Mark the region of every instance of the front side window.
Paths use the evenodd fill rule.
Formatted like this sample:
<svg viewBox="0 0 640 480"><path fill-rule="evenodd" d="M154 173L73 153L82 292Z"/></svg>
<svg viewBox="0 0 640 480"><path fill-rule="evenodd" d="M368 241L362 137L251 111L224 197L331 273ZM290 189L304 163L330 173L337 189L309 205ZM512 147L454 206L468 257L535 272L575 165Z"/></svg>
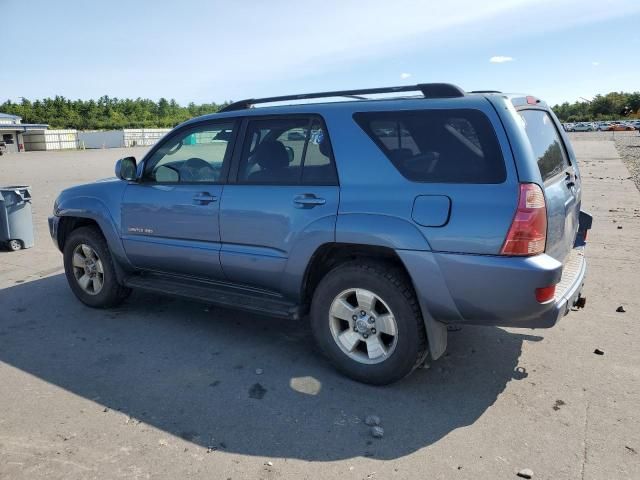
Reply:
<svg viewBox="0 0 640 480"><path fill-rule="evenodd" d="M154 153L146 165L144 178L148 181L163 183L219 183L223 181L222 176L223 166L229 154L229 146L233 136L234 124L230 122L228 123L210 124L198 126L171 137Z"/></svg>
<svg viewBox="0 0 640 480"><path fill-rule="evenodd" d="M296 118L278 118L249 120L238 173L238 182L243 184L318 185L337 185L337 177L332 158L329 138L320 119L304 117Z"/></svg>
<svg viewBox="0 0 640 480"><path fill-rule="evenodd" d="M503 183L507 177L503 157L494 130L488 118L480 111L468 109L448 109L442 110L398 111L384 112L362 112L354 115L355 120L368 135L380 148L403 176L412 181L430 183Z"/></svg>
<svg viewBox="0 0 640 480"><path fill-rule="evenodd" d="M538 165L543 181L553 177L567 168L569 164L559 135L551 118L547 112L540 110L522 110L518 112L524 123L525 130L537 161Z"/></svg>

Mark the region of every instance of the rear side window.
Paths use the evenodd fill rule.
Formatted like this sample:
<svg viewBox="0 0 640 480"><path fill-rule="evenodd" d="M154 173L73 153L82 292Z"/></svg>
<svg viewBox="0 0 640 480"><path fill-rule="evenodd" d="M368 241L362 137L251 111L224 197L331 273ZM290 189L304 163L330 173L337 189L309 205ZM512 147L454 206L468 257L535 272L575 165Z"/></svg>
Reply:
<svg viewBox="0 0 640 480"><path fill-rule="evenodd" d="M248 121L245 144L239 164L238 182L245 184L292 185L338 185L337 177L328 136L322 123L318 118L301 117L293 118L274 118L265 119L252 119Z"/></svg>
<svg viewBox="0 0 640 480"><path fill-rule="evenodd" d="M442 110L398 111L394 112L362 112L354 115L355 120L379 147L400 172L411 181L431 183L503 183L506 178L505 165L495 133L489 119L480 111L468 109L448 109Z"/></svg>
<svg viewBox="0 0 640 480"><path fill-rule="evenodd" d="M561 172L567 168L569 164L558 132L551 118L547 112L540 110L522 110L518 112L524 123L525 131L532 147L543 181L545 181Z"/></svg>

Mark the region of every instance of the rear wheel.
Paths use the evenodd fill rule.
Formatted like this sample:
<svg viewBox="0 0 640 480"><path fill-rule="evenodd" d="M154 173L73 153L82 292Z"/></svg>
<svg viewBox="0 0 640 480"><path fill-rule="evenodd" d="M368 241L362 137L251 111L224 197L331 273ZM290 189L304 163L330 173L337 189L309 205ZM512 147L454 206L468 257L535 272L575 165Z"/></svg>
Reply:
<svg viewBox="0 0 640 480"><path fill-rule="evenodd" d="M327 357L336 368L350 377L361 382L382 385L397 381L412 372L426 358L427 344L423 321L413 289L404 272L389 264L359 261L346 263L329 272L321 281L314 293L311 311L311 323L315 339Z"/></svg>
<svg viewBox="0 0 640 480"><path fill-rule="evenodd" d="M72 290L79 300L89 306L97 308L106 308L114 306L122 302L131 293L129 289L118 284L112 258L105 240L100 231L93 227L82 227L72 232L65 243L64 250L64 263L67 280Z"/></svg>

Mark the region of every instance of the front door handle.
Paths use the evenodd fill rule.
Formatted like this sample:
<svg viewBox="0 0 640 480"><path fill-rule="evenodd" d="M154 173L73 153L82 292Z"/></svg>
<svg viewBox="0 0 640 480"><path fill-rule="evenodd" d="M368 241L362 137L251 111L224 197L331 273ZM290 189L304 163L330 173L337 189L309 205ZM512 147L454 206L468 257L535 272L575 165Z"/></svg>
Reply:
<svg viewBox="0 0 640 480"><path fill-rule="evenodd" d="M294 203L297 208L313 208L320 205L324 205L327 201L323 198L317 197L313 194L304 194L298 195L294 198Z"/></svg>
<svg viewBox="0 0 640 480"><path fill-rule="evenodd" d="M194 194L193 200L195 204L202 205L206 205L211 203L217 201L217 197L208 193L209 192L203 192L195 195Z"/></svg>

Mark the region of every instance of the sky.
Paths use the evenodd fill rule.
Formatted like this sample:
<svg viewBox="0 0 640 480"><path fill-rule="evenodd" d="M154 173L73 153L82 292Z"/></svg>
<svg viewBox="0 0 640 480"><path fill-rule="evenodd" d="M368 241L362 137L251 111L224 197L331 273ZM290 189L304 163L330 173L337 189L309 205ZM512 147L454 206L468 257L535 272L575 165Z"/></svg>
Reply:
<svg viewBox="0 0 640 480"><path fill-rule="evenodd" d="M0 0L3 21L0 32L4 53L0 67L0 100L34 99L59 95L74 99L95 99L103 95L124 98L174 98L180 103L200 103L318 91L437 82L452 82L467 90L486 89L533 94L553 104L612 91L640 91L640 0L459 0L453 1L431 0L324 0L320 2L237 0L137 0L82 1Z"/></svg>

